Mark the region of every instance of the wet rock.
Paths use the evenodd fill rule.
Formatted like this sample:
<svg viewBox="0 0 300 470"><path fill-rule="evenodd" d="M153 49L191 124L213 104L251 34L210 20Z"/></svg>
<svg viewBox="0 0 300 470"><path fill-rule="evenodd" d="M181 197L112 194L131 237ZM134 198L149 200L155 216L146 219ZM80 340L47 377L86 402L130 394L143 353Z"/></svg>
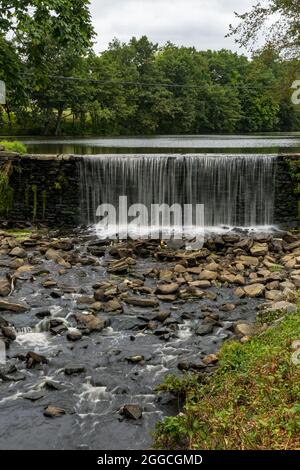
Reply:
<svg viewBox="0 0 300 470"><path fill-rule="evenodd" d="M255 284L248 285L244 287L244 290L247 296L252 297L258 297L262 296L265 290L265 286L263 284L257 283L253 283Z"/></svg>
<svg viewBox="0 0 300 470"><path fill-rule="evenodd" d="M92 297L86 296L82 296L78 298L77 297L76 303L79 305L92 305L94 303L95 299Z"/></svg>
<svg viewBox="0 0 300 470"><path fill-rule="evenodd" d="M67 239L58 239L60 240L56 240L51 243L51 248L53 248L55 250L70 251L74 249L74 245L72 241Z"/></svg>
<svg viewBox="0 0 300 470"><path fill-rule="evenodd" d="M16 313L23 313L29 310L29 306L25 304L17 303L12 302L4 300L0 300L0 310L5 310L10 311Z"/></svg>
<svg viewBox="0 0 300 470"><path fill-rule="evenodd" d="M168 318L170 317L171 313L167 311L162 311L160 312L156 315L155 315L154 319L162 323Z"/></svg>
<svg viewBox="0 0 300 470"><path fill-rule="evenodd" d="M120 411L120 414L125 416L125 417L129 419L138 420L142 418L142 410L140 406L135 404L127 404L122 407Z"/></svg>
<svg viewBox="0 0 300 470"><path fill-rule="evenodd" d="M45 254L46 259L48 260L55 261L55 262L61 258L61 257L59 252L55 250L50 248Z"/></svg>
<svg viewBox="0 0 300 470"><path fill-rule="evenodd" d="M57 282L56 281L52 279L49 279L45 281L41 285L45 288L52 288L57 286Z"/></svg>
<svg viewBox="0 0 300 470"><path fill-rule="evenodd" d="M66 414L66 412L64 409L53 406L49 406L45 408L43 413L45 417L54 418L59 417Z"/></svg>
<svg viewBox="0 0 300 470"><path fill-rule="evenodd" d="M60 335L61 335L65 334L68 330L67 326L63 323L59 323L61 324L56 324L54 325L50 324L50 333L55 336Z"/></svg>
<svg viewBox="0 0 300 470"><path fill-rule="evenodd" d="M78 314L77 316L76 314L76 319L79 325L85 328L91 332L95 331L100 332L106 327L106 322L102 318L95 316L92 314Z"/></svg>
<svg viewBox="0 0 300 470"><path fill-rule="evenodd" d="M186 272L186 268L182 265L181 264L177 264L174 269L175 272L178 273L182 273Z"/></svg>
<svg viewBox="0 0 300 470"><path fill-rule="evenodd" d="M265 256L268 252L268 247L267 243L255 243L250 250L251 255L259 257L260 256Z"/></svg>
<svg viewBox="0 0 300 470"><path fill-rule="evenodd" d="M124 299L126 303L130 305L142 307L147 308L147 307L152 308L156 307L160 304L159 303L157 299L138 297L139 296L128 296Z"/></svg>
<svg viewBox="0 0 300 470"><path fill-rule="evenodd" d="M5 297L9 295L11 288L10 282L5 278L0 278L0 296Z"/></svg>
<svg viewBox="0 0 300 470"><path fill-rule="evenodd" d="M26 358L26 366L28 369L33 368L37 365L43 364L47 364L48 362L47 358L44 356L34 352L31 351L27 353Z"/></svg>
<svg viewBox="0 0 300 470"><path fill-rule="evenodd" d="M198 327L195 332L197 336L203 336L209 334L213 332L214 326L212 323L206 323L208 324L203 324Z"/></svg>
<svg viewBox="0 0 300 470"><path fill-rule="evenodd" d="M80 374L86 372L86 369L84 365L78 364L70 364L65 367L64 371L66 375L71 375Z"/></svg>
<svg viewBox="0 0 300 470"><path fill-rule="evenodd" d="M255 335L256 331L254 325L247 323L242 323L242 322L235 325L234 330L235 334L239 336L247 336L251 337L251 336Z"/></svg>

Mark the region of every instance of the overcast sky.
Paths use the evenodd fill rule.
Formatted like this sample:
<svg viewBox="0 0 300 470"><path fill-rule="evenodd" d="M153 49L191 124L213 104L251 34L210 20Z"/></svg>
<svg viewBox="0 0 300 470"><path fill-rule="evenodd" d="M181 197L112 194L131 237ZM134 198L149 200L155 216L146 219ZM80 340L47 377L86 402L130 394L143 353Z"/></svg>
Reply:
<svg viewBox="0 0 300 470"><path fill-rule="evenodd" d="M163 44L169 40L177 45L194 46L200 49L216 49L225 48L239 50L233 38L223 38L228 31L229 24L234 22L234 11L243 12L248 10L254 4L256 0L91 0L91 9L95 28L98 35L96 47L98 52L105 49L110 41L115 37L123 41L127 41L133 36L139 37L145 34L154 42Z"/></svg>

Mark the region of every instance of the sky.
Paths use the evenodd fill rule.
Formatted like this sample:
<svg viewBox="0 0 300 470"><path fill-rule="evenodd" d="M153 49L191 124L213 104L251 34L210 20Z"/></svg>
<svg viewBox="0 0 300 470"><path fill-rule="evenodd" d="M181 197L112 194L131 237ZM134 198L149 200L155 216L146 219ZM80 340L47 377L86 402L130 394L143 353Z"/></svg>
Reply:
<svg viewBox="0 0 300 470"><path fill-rule="evenodd" d="M200 50L225 48L243 52L235 43L233 38L225 38L230 24L235 22L234 10L240 13L246 12L254 4L256 0L91 0L91 10L94 26L98 35L95 47L97 52L105 50L111 40L115 37L126 43L133 36L139 37L146 34L150 40L161 45L169 41L177 45L194 46Z"/></svg>

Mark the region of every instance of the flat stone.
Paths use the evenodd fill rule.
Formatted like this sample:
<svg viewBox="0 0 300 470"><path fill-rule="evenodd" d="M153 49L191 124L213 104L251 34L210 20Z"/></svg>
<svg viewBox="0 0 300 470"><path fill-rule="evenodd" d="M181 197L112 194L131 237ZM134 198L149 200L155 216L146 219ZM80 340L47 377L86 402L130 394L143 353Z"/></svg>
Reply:
<svg viewBox="0 0 300 470"><path fill-rule="evenodd" d="M85 328L92 332L93 331L101 332L106 326L106 321L101 318L97 316L90 314L78 314L80 315L76 315L76 319L79 324L80 325Z"/></svg>
<svg viewBox="0 0 300 470"><path fill-rule="evenodd" d="M297 310L297 306L293 304L286 301L279 301L281 302L276 302L267 307L265 311L269 312L270 311L281 311L287 313L295 313Z"/></svg>
<svg viewBox="0 0 300 470"><path fill-rule="evenodd" d="M216 280L218 275L216 275L218 274L214 271L203 270L199 275L199 279L202 280L207 280L209 281Z"/></svg>
<svg viewBox="0 0 300 470"><path fill-rule="evenodd" d="M255 257L241 255L238 259L240 262L246 266L258 266L259 262L259 260Z"/></svg>

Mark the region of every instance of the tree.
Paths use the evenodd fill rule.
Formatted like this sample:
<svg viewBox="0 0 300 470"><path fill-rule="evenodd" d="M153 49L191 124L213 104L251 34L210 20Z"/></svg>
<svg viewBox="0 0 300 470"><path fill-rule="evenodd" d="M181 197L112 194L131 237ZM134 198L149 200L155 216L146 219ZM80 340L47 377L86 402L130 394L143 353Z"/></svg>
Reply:
<svg viewBox="0 0 300 470"><path fill-rule="evenodd" d="M230 35L238 35L237 41L241 46L248 47L253 51L256 47L261 34L264 37L266 45L271 46L276 50L288 56L299 58L300 44L300 4L299 0L267 0L263 1L258 1L249 12L241 14L235 13L240 22L237 27L230 25Z"/></svg>

